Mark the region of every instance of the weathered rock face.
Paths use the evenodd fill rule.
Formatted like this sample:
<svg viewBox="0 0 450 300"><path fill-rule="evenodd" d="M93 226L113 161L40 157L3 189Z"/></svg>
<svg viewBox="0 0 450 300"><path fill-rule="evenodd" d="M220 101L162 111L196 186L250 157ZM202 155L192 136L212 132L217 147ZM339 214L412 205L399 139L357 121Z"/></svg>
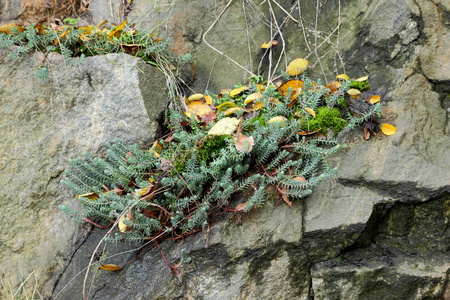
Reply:
<svg viewBox="0 0 450 300"><path fill-rule="evenodd" d="M339 57L334 55L322 56L337 46L348 75L354 78L369 74L374 94L382 94L384 117L399 130L393 137L378 135L365 142L359 132L346 136L349 147L334 159L339 171L336 181L321 184L312 196L290 208L279 201L269 201L265 207L243 216L225 216L212 225L209 233L188 237L182 242L163 242L160 246L167 259L175 264L180 261L182 249L190 259L174 277L155 246L151 244L138 251L140 260L127 265L119 272L90 271L85 289L89 299L443 299L450 298L449 274L450 264L450 175L449 105L450 77L448 65L448 16L450 8L448 1L404 0L348 1L320 1L318 27L321 32L319 43L335 29L340 17L339 45L325 43L316 56L314 52L309 58L311 66L317 62L313 77L322 76L318 56L325 74L345 71L338 65ZM206 88L217 92L240 81L248 75L202 42L202 37L229 1L206 1L177 1L172 5L160 0L159 12L146 1L133 1L134 9L127 15L140 26L148 28L168 17L165 35L172 36L175 50L182 54L192 52L197 59L197 80L193 82L200 93ZM258 47L270 39L269 29L260 23L268 16L268 5L276 6L273 1L234 1L206 37L206 41L255 73L262 55ZM87 239L80 238L78 251L63 254L72 257L52 295L57 299L70 299L82 294L85 268L104 232L93 231ZM283 30L288 58L305 57L310 53L299 24L294 22L280 9L275 13L279 24L288 20ZM306 30L306 39L313 44L317 1L301 1L301 12ZM132 258L136 252L121 252L138 246L126 244L107 245L107 255L121 254L110 259L108 263L122 264ZM48 205L48 211L70 197L66 194L55 193L54 204L40 201L38 205ZM292 1L278 1L288 12ZM65 222L64 232L69 232L76 226ZM291 11L293 19L298 19L299 9ZM62 218L58 212L51 215L51 219ZM247 45L247 29L250 37L250 51ZM267 74L269 61L262 62ZM82 136L71 142L83 143ZM247 18L242 17L246 8Z"/></svg>
<svg viewBox="0 0 450 300"><path fill-rule="evenodd" d="M0 193L0 209L2 222L0 240L2 282L15 288L31 273L27 287L46 285L42 291L44 295L50 294L60 272L70 258L79 234L78 226L58 210L58 204L66 204L72 207L77 204L70 192L58 183L70 159L78 157L85 151L93 155L104 155L104 143L118 137L126 141L151 142L157 133L159 126L157 121L166 104L165 78L157 69L127 55L111 55L88 58L82 63L75 59L69 69L60 56L48 56L51 79L45 83L32 74L36 71L35 62L43 58L37 55L14 61L7 59L7 52L2 52L0 70L0 128L2 135L0 142L0 177L5 184ZM145 107L152 107L148 114Z"/></svg>

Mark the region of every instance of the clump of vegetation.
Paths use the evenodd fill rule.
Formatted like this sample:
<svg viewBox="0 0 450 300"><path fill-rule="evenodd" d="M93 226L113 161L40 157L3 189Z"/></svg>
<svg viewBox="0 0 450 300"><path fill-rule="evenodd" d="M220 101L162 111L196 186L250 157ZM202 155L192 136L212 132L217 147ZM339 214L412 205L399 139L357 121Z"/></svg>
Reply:
<svg viewBox="0 0 450 300"><path fill-rule="evenodd" d="M156 66L166 77L167 85L169 89L169 96L173 99L179 98L179 80L175 66L191 61L190 54L181 57L173 55L168 49L167 40L158 37L150 32L139 31L126 26L127 20L118 25L107 26L109 22L103 21L96 25L82 26L77 26L78 19L66 19L63 24L33 24L27 27L11 24L0 25L0 48L8 48L10 51L8 55L11 59L15 59L34 51L42 52L45 56L40 62L35 75L43 80L48 80L50 66L45 62L49 53L58 53L62 55L67 67L71 67L73 57L79 57L81 63L85 57L113 53L124 53L141 58L147 63ZM178 102L172 101L179 110Z"/></svg>
<svg viewBox="0 0 450 300"><path fill-rule="evenodd" d="M327 87L310 79L303 73L300 78L290 79L278 87L255 77L249 84L241 85L217 95L194 94L185 99L187 110L182 114L176 111L168 112L169 132L164 139L155 142L150 149L142 149L137 145L126 145L120 140L108 145L107 159L93 158L86 154L84 158L73 160L62 183L74 191L82 205L82 211L75 211L61 205L62 210L79 222L118 224L119 230L112 236L107 237L111 241L131 240L137 241L166 238L178 239L206 228L216 214L227 212L246 213L265 204L267 188L272 187L289 207L293 201L307 197L321 181L332 178L337 170L328 164L329 157L345 146L339 140L327 137L316 131L328 129L338 132L347 124L363 124L368 120L379 120L379 103L369 103L370 107L363 113L352 111L352 106L338 105L345 99L352 99L347 92L350 86L350 80L337 81ZM251 195L234 207L230 207L230 199L239 199L239 194ZM290 71L296 77L302 72ZM304 130L307 123L310 130Z"/></svg>
<svg viewBox="0 0 450 300"><path fill-rule="evenodd" d="M302 127L303 130L318 131L326 136L329 130L333 131L335 135L345 128L347 121L343 119L340 112L338 108L334 107L330 108L327 106L318 107L318 111L315 118L311 120Z"/></svg>

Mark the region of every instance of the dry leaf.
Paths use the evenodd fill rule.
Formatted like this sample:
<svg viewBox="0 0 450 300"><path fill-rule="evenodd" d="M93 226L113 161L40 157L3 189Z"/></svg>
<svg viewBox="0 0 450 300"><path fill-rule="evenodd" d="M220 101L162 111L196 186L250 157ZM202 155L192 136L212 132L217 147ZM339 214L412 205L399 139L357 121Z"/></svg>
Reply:
<svg viewBox="0 0 450 300"><path fill-rule="evenodd" d="M225 111L230 108L237 107L235 103L233 102L225 102L216 107L218 112L219 113L223 111Z"/></svg>
<svg viewBox="0 0 450 300"><path fill-rule="evenodd" d="M370 132L368 128L366 127L364 127L364 139L367 140L370 138Z"/></svg>
<svg viewBox="0 0 450 300"><path fill-rule="evenodd" d="M395 127L392 125L385 123L384 122L381 126L381 130L384 134L389 136L395 134L396 132L396 127Z"/></svg>
<svg viewBox="0 0 450 300"><path fill-rule="evenodd" d="M122 232L126 232L129 228L129 226L124 223L124 221L125 217L123 215L119 220L118 225L119 231Z"/></svg>
<svg viewBox="0 0 450 300"><path fill-rule="evenodd" d="M247 96L244 102L244 104L247 104L253 102L255 100L262 98L262 93L260 92L255 92L257 93L253 93Z"/></svg>
<svg viewBox="0 0 450 300"><path fill-rule="evenodd" d="M188 102L185 104L189 104L187 103L198 100L204 98L204 95L199 93L195 94L194 94L190 96L186 99L188 99Z"/></svg>
<svg viewBox="0 0 450 300"><path fill-rule="evenodd" d="M237 118L233 118L227 117L220 120L209 130L208 135L229 135L233 133L236 129L240 122Z"/></svg>
<svg viewBox="0 0 450 300"><path fill-rule="evenodd" d="M243 203L241 203L235 207L234 211L244 211L247 205L247 203L245 202Z"/></svg>
<svg viewBox="0 0 450 300"><path fill-rule="evenodd" d="M264 102L260 101L258 101L254 103L252 110L254 111L259 110L264 107Z"/></svg>
<svg viewBox="0 0 450 300"><path fill-rule="evenodd" d="M224 115L228 116L229 115L233 114L244 109L237 107L231 107L233 108L228 108L224 113Z"/></svg>
<svg viewBox="0 0 450 300"><path fill-rule="evenodd" d="M301 89L303 86L303 81L294 79L295 80L290 80L286 82L279 87L278 86L278 90L282 95L284 98L288 93L289 88L293 89L292 90L292 98L298 92L296 91L301 91Z"/></svg>
<svg viewBox="0 0 450 300"><path fill-rule="evenodd" d="M381 96L379 95L374 95L370 97L369 102L373 104L374 104L378 103L381 99Z"/></svg>
<svg viewBox="0 0 450 300"><path fill-rule="evenodd" d="M102 264L99 268L99 269L107 271L117 271L122 269L122 266L111 264L104 264L104 265Z"/></svg>
<svg viewBox="0 0 450 300"><path fill-rule="evenodd" d="M241 152L250 153L254 145L254 140L252 136L248 137L243 134L239 131L238 131L236 135L237 140L236 138L235 145L236 149Z"/></svg>
<svg viewBox="0 0 450 300"><path fill-rule="evenodd" d="M330 90L330 94L332 94L336 92L336 90L337 92L340 86L341 88L342 84L339 82L335 82L337 81L330 83L325 87Z"/></svg>
<svg viewBox="0 0 450 300"><path fill-rule="evenodd" d="M206 102L208 105L212 105L213 103L213 98L211 96L207 95L204 96Z"/></svg>
<svg viewBox="0 0 450 300"><path fill-rule="evenodd" d="M288 120L284 117L282 116L278 116L273 118L266 122L269 124L275 124L279 126L280 127L284 125L284 123Z"/></svg>
<svg viewBox="0 0 450 300"><path fill-rule="evenodd" d="M289 199L286 194L287 189L285 188L281 188L280 191L280 195L281 193L282 198L287 204L290 207L292 207L292 203Z"/></svg>
<svg viewBox="0 0 450 300"><path fill-rule="evenodd" d="M302 131L298 133L299 135L306 136L315 134L321 130L321 128L315 131Z"/></svg>
<svg viewBox="0 0 450 300"><path fill-rule="evenodd" d="M12 32L12 28L16 28L19 32L21 32L25 31L25 28L22 26L11 23L7 23L7 24L0 25L0 33L11 34Z"/></svg>
<svg viewBox="0 0 450 300"><path fill-rule="evenodd" d="M368 80L369 76L363 76L365 77L361 77L353 81L359 82L363 82L367 80Z"/></svg>
<svg viewBox="0 0 450 300"><path fill-rule="evenodd" d="M108 22L107 20L103 20L99 22L96 27L99 29L103 26Z"/></svg>
<svg viewBox="0 0 450 300"><path fill-rule="evenodd" d="M199 117L201 122L205 123L207 125L216 119L216 115L212 110L211 112L204 114L203 115Z"/></svg>
<svg viewBox="0 0 450 300"><path fill-rule="evenodd" d="M204 101L202 100L197 100L195 101L189 102L188 107L189 112L198 116L201 116L207 113L213 112L212 111L211 107Z"/></svg>
<svg viewBox="0 0 450 300"><path fill-rule="evenodd" d="M310 114L315 118L316 116L316 114L313 109L307 107L303 109L305 109L305 111L306 111Z"/></svg>
<svg viewBox="0 0 450 300"><path fill-rule="evenodd" d="M249 89L248 87L244 86L242 87L241 87L231 90L229 94L231 97L235 97L239 95L245 91Z"/></svg>
<svg viewBox="0 0 450 300"><path fill-rule="evenodd" d="M127 20L126 20L123 22L113 30L107 35L108 39L112 39L110 38L115 37L119 38L120 36L120 31L122 31L124 27L127 22Z"/></svg>
<svg viewBox="0 0 450 300"><path fill-rule="evenodd" d="M300 176L296 176L298 177L293 178L293 180L301 182L306 182L307 181L304 177Z"/></svg>
<svg viewBox="0 0 450 300"><path fill-rule="evenodd" d="M351 88L353 89L350 89L346 92L353 98L358 99L358 98L361 93L358 89Z"/></svg>
<svg viewBox="0 0 450 300"><path fill-rule="evenodd" d="M89 202L85 201L87 202L82 202L79 198L79 197L83 197L89 199L90 201L94 201L98 199L99 195L97 193L91 192L92 193L80 194L82 195L77 195L76 198L80 203L86 204Z"/></svg>
<svg viewBox="0 0 450 300"><path fill-rule="evenodd" d="M349 76L348 76L345 74L339 74L341 75L337 75L336 78L337 79L341 79L350 80Z"/></svg>
<svg viewBox="0 0 450 300"><path fill-rule="evenodd" d="M295 76L301 74L308 66L308 61L304 59L300 58L297 58L289 63L289 64L286 71L290 76Z"/></svg>
<svg viewBox="0 0 450 300"><path fill-rule="evenodd" d="M272 47L273 45L277 45L279 43L275 40L271 41L268 42L270 43L263 43L261 47L261 48L266 49Z"/></svg>

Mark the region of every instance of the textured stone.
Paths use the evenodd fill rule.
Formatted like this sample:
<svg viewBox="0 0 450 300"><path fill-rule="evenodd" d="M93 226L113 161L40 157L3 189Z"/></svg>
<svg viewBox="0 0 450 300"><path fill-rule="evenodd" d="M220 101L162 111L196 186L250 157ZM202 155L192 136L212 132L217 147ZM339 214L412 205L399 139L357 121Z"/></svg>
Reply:
<svg viewBox="0 0 450 300"><path fill-rule="evenodd" d="M7 55L3 51L0 69L0 112L1 116L0 127L2 134L0 141L0 177L6 185L0 191L0 207L2 223L0 241L2 280L14 287L34 271L29 283L32 287L36 278L38 288L47 283L44 294L50 293L58 274L71 256L78 230L76 225L57 209L59 204L77 205L72 194L59 184L69 159L78 157L85 151L95 156L104 155L105 142L118 138L131 142L151 142L159 128L157 117L165 109L165 78L157 69L144 64L141 60L125 55L111 55L88 58L81 64L77 59L69 69L59 55L50 55L47 59L51 69L51 80L43 83L35 75L35 62L43 58L37 55L13 61L7 59ZM150 84L142 85L145 76L149 77ZM146 106L152 106L152 111L147 115Z"/></svg>
<svg viewBox="0 0 450 300"><path fill-rule="evenodd" d="M450 140L448 136L450 129L446 100L449 92L448 43L448 1L404 0L350 1L320 1L318 28L322 37L335 29L340 15L343 22L340 32L339 52L345 63L345 70L333 63L339 59L331 44L327 43L309 58L311 66L329 50L336 55L323 56L321 60L325 73L346 73L353 78L369 74L373 90L361 96L381 95L384 121L397 126L397 133L389 137L379 134L365 142L361 130L343 136L349 147L333 159L339 170L336 181L322 183L304 202L296 202L291 209L280 200L269 199L266 206L243 216L226 215L211 225L210 232L187 237L184 242L162 242L160 246L167 259L174 264L180 262L182 249L190 259L174 277L153 243L136 252L123 253L106 262L121 264L139 254L139 260L127 265L119 272L96 272L94 266L88 281L91 299L312 299L387 299L396 297L410 299L444 299L450 297L448 279L449 259ZM173 50L179 54L193 53L197 76L193 86L201 93L206 88L216 91L241 81L247 76L240 68L228 63L225 59L202 42L202 37L227 2L183 1L153 3L134 1L129 17L138 27L151 28L160 22L169 21L160 28L162 36L172 36ZM268 1L248 2L247 20L243 14L242 2L234 2L206 38L214 46L256 73L261 54L260 45L270 39L268 27L261 24L260 13L267 15ZM82 293L85 267L104 232L94 230L86 240L80 236L79 247L55 289L59 299L70 299ZM310 54L299 25L292 22L283 28L288 60ZM301 1L303 22L309 27L307 41L313 44L317 0ZM135 247L135 245L120 244L106 247L109 256ZM20 249L27 245L24 239L7 240L10 249ZM246 21L249 22L250 51L247 46ZM307 70L314 77L323 77L322 71ZM63 223L65 231L73 230L72 223ZM276 1L288 9L291 1ZM276 15L281 22L286 15L278 10ZM267 67L269 61L263 60L261 71ZM298 11L293 11L292 16L298 19ZM247 53L252 53L252 63ZM84 137L77 137L78 144Z"/></svg>

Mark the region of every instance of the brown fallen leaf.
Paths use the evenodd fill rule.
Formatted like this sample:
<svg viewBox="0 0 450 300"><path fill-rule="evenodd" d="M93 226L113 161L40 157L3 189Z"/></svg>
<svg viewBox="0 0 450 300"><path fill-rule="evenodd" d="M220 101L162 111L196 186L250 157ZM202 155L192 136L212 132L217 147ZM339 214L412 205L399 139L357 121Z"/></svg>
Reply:
<svg viewBox="0 0 450 300"><path fill-rule="evenodd" d="M235 146L237 150L241 152L250 153L254 145L255 144L254 139L252 136L248 137L243 134L238 130L237 134L236 132L236 137Z"/></svg>
<svg viewBox="0 0 450 300"><path fill-rule="evenodd" d="M247 204L248 203L245 202L241 203L235 207L234 211L238 212L240 211L244 211L247 205Z"/></svg>
<svg viewBox="0 0 450 300"><path fill-rule="evenodd" d="M370 136L370 132L368 128L366 127L364 127L364 138L365 140L369 140Z"/></svg>

